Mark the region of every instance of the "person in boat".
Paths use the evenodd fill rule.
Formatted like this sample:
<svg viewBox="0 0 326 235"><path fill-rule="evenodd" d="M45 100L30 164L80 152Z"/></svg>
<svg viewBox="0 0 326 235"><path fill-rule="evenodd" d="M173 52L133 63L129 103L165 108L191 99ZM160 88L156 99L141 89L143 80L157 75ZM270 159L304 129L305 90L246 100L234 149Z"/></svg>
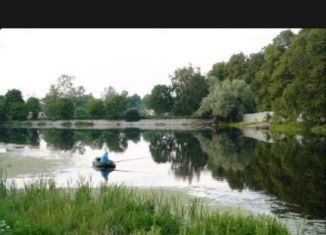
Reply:
<svg viewBox="0 0 326 235"><path fill-rule="evenodd" d="M113 162L109 159L108 155L108 151L105 151L105 152L100 159L100 162L103 163L110 163Z"/></svg>

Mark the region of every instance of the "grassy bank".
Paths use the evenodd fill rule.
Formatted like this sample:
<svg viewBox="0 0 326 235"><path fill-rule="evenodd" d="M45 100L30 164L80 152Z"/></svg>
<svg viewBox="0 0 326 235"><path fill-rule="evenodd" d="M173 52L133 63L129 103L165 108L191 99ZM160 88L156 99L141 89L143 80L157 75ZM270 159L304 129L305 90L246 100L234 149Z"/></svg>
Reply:
<svg viewBox="0 0 326 235"><path fill-rule="evenodd" d="M312 132L319 135L323 135L326 136L326 125L322 125L318 126L314 126L311 130Z"/></svg>
<svg viewBox="0 0 326 235"><path fill-rule="evenodd" d="M302 134L307 133L310 131L310 128L306 126L302 123L298 122L288 122L290 123L276 124L271 124L270 129L271 132L278 133L282 133L292 135Z"/></svg>
<svg viewBox="0 0 326 235"><path fill-rule="evenodd" d="M326 125L314 126L310 124L310 125L305 124L301 122L287 122L289 123L284 123L280 124L272 123L269 124L269 131L273 133L282 133L290 135L300 135L309 133L313 133L318 135L322 135L326 136ZM254 127L259 128L259 123L246 123L242 122L228 123L224 122L226 123L221 123L220 122L219 127L230 127L237 128L241 129L247 127Z"/></svg>
<svg viewBox="0 0 326 235"><path fill-rule="evenodd" d="M0 179L0 220L2 232L9 234L288 234L287 230L274 218L262 216L259 217L221 213L205 209L198 200L191 200L189 204L182 203L173 197L165 197L157 193L148 194L140 193L135 189L122 186L103 186L93 190L88 182L82 182L76 189L58 189L52 181L39 180L27 186L23 190L19 190L13 185L6 187L6 180Z"/></svg>

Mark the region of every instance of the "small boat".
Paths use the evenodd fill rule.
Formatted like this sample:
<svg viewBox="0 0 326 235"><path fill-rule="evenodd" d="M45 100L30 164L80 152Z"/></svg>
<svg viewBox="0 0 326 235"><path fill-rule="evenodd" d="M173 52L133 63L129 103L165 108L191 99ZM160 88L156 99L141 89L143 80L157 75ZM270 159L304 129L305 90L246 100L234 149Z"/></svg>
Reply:
<svg viewBox="0 0 326 235"><path fill-rule="evenodd" d="M93 163L93 167L99 169L114 169L116 166L114 162L112 161L108 163L102 163L100 162L100 158L98 157L94 159Z"/></svg>

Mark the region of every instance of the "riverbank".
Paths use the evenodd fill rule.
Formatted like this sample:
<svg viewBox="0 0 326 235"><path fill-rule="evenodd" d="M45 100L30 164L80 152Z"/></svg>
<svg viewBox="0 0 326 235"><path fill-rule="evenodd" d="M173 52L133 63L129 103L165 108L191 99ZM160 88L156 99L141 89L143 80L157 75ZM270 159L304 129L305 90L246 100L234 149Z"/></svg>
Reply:
<svg viewBox="0 0 326 235"><path fill-rule="evenodd" d="M242 129L246 128L250 128L268 130L268 132L272 133L273 134L279 134L298 135L302 135L308 133L313 133L313 134L326 136L326 125L308 126L305 125L301 122L293 122L278 124L265 122L263 123L253 123L238 122L234 123L225 123L221 126L228 127L232 127Z"/></svg>
<svg viewBox="0 0 326 235"><path fill-rule="evenodd" d="M21 190L16 189L14 185L7 187L5 179L0 179L0 225L3 232L18 234L60 234L64 233L83 234L204 234L289 234L285 227L277 219L266 216L255 216L231 213L224 213L206 208L199 200L193 199L180 200L172 195L167 195L151 191L138 190L134 188L114 185L108 186L103 185L93 190L88 182L81 182L77 188L60 189L56 187L54 183L50 181L39 180Z"/></svg>
<svg viewBox="0 0 326 235"><path fill-rule="evenodd" d="M1 123L0 126L4 127L23 128L52 129L52 128L61 129L114 129L135 128L147 130L167 130L171 129L176 130L194 130L201 129L205 128L205 121L198 119L144 119L137 121L133 122L129 122L122 120L60 120L52 121L48 120L26 121L9 121Z"/></svg>

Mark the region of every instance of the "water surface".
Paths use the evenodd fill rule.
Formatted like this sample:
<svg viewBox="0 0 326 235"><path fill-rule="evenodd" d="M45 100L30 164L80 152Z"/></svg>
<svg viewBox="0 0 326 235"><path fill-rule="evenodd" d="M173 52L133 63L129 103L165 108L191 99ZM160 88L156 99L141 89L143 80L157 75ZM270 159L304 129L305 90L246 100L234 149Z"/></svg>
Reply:
<svg viewBox="0 0 326 235"><path fill-rule="evenodd" d="M201 198L210 205L228 208L239 208L257 214L265 214L274 215L282 219L294 234L298 228L309 234L325 234L325 211L326 179L325 138L313 136L300 138L290 137L274 138L273 141L265 142L246 137L238 130L230 129L214 131L177 131L165 130L155 131L134 129L98 130L41 129L0 129L0 168L4 169L10 182L14 180L18 187L22 187L36 177L41 176L54 179L59 187L75 186L82 176L91 180L94 187L104 182L108 184L122 183L133 186L168 188ZM102 154L107 147L109 151L109 157L117 163L117 170L112 172L98 171L92 168L92 160Z"/></svg>

